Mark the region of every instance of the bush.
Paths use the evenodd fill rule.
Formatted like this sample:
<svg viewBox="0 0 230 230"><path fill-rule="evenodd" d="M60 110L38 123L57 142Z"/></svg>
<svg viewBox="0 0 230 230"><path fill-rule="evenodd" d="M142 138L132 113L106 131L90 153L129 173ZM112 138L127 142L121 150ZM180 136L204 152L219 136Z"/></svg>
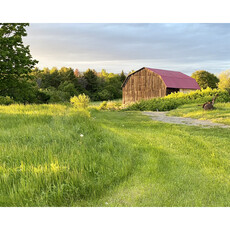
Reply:
<svg viewBox="0 0 230 230"><path fill-rule="evenodd" d="M9 105L14 103L14 100L8 96L3 97L5 96L0 96L0 105Z"/></svg>
<svg viewBox="0 0 230 230"><path fill-rule="evenodd" d="M51 89L49 89L45 92L49 95L50 99L47 101L50 103L62 103L68 101L70 97L68 93L58 90L54 89L49 88Z"/></svg>
<svg viewBox="0 0 230 230"><path fill-rule="evenodd" d="M168 111L176 108L184 104L199 103L201 104L212 100L213 96L218 95L216 102L228 102L230 101L230 97L229 93L225 90L212 89L208 88L207 89L199 90L194 91L187 94L182 93L180 92L171 94L162 98L154 98L150 100L142 101L133 104L129 106L127 106L125 110L132 110L151 111Z"/></svg>
<svg viewBox="0 0 230 230"><path fill-rule="evenodd" d="M120 110L121 108L121 103L119 102L114 102L110 101L106 102L108 101L104 101L99 105L98 109L101 110Z"/></svg>
<svg viewBox="0 0 230 230"><path fill-rule="evenodd" d="M99 106L98 109L101 110L106 110L107 108L107 101L103 101Z"/></svg>
<svg viewBox="0 0 230 230"><path fill-rule="evenodd" d="M37 103L41 104L44 103L48 103L48 102L50 99L50 95L45 92L44 92L40 90L41 91L37 91L36 97L37 99Z"/></svg>
<svg viewBox="0 0 230 230"><path fill-rule="evenodd" d="M87 95L83 94L78 95L80 96L75 96L70 98L70 102L75 108L82 109L87 109L90 101L90 99Z"/></svg>

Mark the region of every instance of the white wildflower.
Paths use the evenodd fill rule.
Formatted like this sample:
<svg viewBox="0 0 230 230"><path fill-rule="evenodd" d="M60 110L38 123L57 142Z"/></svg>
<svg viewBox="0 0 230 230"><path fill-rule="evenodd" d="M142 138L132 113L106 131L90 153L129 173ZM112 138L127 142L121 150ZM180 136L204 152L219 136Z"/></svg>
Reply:
<svg viewBox="0 0 230 230"><path fill-rule="evenodd" d="M80 137L83 137L85 135L81 134L80 133Z"/></svg>

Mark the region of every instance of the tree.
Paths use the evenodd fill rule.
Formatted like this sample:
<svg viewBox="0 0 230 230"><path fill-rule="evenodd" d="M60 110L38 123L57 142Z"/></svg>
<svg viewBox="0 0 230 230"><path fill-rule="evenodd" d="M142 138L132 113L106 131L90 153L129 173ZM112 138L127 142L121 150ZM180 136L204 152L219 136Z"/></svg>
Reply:
<svg viewBox="0 0 230 230"><path fill-rule="evenodd" d="M208 87L213 88L211 89L216 88L217 88L217 84L219 81L219 79L213 74L203 70L199 70L195 72L190 76L195 79L201 88L206 89Z"/></svg>
<svg viewBox="0 0 230 230"><path fill-rule="evenodd" d="M97 97L98 100L103 100L101 101L113 99L113 95L111 95L111 94L107 89L103 89L103 90L98 92Z"/></svg>
<svg viewBox="0 0 230 230"><path fill-rule="evenodd" d="M39 88L41 88L42 83L42 79L43 75L41 70L40 69L36 67L37 68L34 68L30 74L35 81L36 81L38 89Z"/></svg>
<svg viewBox="0 0 230 230"><path fill-rule="evenodd" d="M72 68L62 67L59 71L61 78L62 81L68 81L73 82L75 78L76 78L74 74L74 70Z"/></svg>
<svg viewBox="0 0 230 230"><path fill-rule="evenodd" d="M91 93L93 93L97 91L98 87L98 78L95 71L90 69L89 69L84 73L83 77L84 75L84 77L87 81L86 90L90 92Z"/></svg>
<svg viewBox="0 0 230 230"><path fill-rule="evenodd" d="M110 99L114 99L123 97L122 96L122 92L121 85L120 76L118 75L114 75L114 77L108 79L107 86L105 87L110 93L112 98L108 98Z"/></svg>
<svg viewBox="0 0 230 230"><path fill-rule="evenodd" d="M57 89L61 83L61 76L57 68L55 67L53 67L50 71L49 81L51 86L55 87Z"/></svg>
<svg viewBox="0 0 230 230"><path fill-rule="evenodd" d="M126 74L125 76L123 69L120 75L120 79L122 83L123 83L126 78Z"/></svg>
<svg viewBox="0 0 230 230"><path fill-rule="evenodd" d="M73 83L66 81L64 82L62 82L59 87L58 89L63 92L69 93L68 94L69 96L68 101L70 97L76 95L80 94L76 91L76 90Z"/></svg>
<svg viewBox="0 0 230 230"><path fill-rule="evenodd" d="M226 71L221 72L218 77L219 77L219 81L220 80L218 84L218 88L221 89L225 89L229 91L230 93L230 70L226 70Z"/></svg>
<svg viewBox="0 0 230 230"><path fill-rule="evenodd" d="M15 94L21 94L19 88L30 88L29 81L31 77L29 74L38 61L33 59L30 53L29 46L24 46L22 39L24 37L27 35L25 27L30 24L24 23L19 24L15 23L0 23L0 95L6 96L10 96L14 98L21 97ZM22 97L26 99L27 97L25 89L22 94Z"/></svg>
<svg viewBox="0 0 230 230"><path fill-rule="evenodd" d="M105 69L102 69L101 73L99 75L100 77L107 78L109 74L107 73Z"/></svg>
<svg viewBox="0 0 230 230"><path fill-rule="evenodd" d="M80 75L80 73L78 69L75 69L74 73L75 77L79 77Z"/></svg>

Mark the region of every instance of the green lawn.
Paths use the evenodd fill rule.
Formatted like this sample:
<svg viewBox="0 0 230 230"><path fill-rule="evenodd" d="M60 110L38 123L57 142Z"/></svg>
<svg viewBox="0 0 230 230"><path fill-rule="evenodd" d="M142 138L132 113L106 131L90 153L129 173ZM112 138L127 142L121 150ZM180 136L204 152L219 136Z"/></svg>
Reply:
<svg viewBox="0 0 230 230"><path fill-rule="evenodd" d="M230 125L230 103L218 103L214 105L215 109L213 110L206 111L201 107L203 106L199 106L196 104L192 104L180 106L180 107L176 109L169 112L168 115L174 116L189 117L204 120L210 120L213 122L221 123L225 124Z"/></svg>
<svg viewBox="0 0 230 230"><path fill-rule="evenodd" d="M182 125L166 124L154 121L138 112L91 111L91 116L64 105L13 105L0 107L0 206L230 206L230 170L229 129L214 128L206 129Z"/></svg>

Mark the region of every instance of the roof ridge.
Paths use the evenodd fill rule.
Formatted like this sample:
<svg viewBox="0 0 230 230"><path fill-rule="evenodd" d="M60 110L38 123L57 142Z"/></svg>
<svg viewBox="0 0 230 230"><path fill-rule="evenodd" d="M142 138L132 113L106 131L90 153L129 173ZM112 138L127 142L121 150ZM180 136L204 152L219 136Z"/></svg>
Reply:
<svg viewBox="0 0 230 230"><path fill-rule="evenodd" d="M167 71L171 72L175 72L185 74L179 71L171 70L160 69L147 67L144 67L144 68L156 70Z"/></svg>

